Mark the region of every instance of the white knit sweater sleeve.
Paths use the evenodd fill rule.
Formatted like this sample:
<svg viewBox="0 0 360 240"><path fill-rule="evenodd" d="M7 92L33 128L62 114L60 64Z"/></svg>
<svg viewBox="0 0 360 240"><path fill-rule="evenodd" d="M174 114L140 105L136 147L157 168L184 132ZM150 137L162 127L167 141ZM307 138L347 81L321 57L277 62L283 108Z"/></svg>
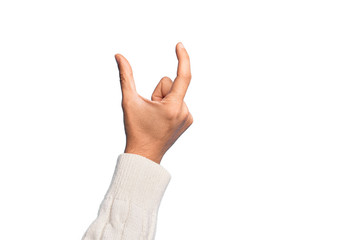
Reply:
<svg viewBox="0 0 360 240"><path fill-rule="evenodd" d="M81 240L149 240L155 238L157 216L160 203L171 177L168 171L160 165L140 155L127 153L123 153L119 155L111 183L109 188L100 206L97 217L91 224L83 236Z"/></svg>

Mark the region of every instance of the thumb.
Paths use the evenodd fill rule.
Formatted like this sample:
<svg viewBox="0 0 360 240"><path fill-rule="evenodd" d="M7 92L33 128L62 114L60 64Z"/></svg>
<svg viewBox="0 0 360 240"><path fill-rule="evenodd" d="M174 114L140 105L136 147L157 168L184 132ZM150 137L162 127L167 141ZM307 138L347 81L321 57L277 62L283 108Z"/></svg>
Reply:
<svg viewBox="0 0 360 240"><path fill-rule="evenodd" d="M118 66L120 78L120 82L123 99L129 98L129 97L133 96L136 92L135 82L134 81L132 69L129 63L125 57L120 54L116 54L115 57Z"/></svg>

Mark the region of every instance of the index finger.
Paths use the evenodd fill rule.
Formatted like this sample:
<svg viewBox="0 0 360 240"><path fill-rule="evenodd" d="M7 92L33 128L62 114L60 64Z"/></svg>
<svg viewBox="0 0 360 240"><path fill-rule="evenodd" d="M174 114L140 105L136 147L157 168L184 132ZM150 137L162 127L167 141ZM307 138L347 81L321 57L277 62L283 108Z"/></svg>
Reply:
<svg viewBox="0 0 360 240"><path fill-rule="evenodd" d="M190 83L191 78L190 59L188 54L182 43L181 42L176 45L176 54L178 59L178 63L177 76L174 81L172 88L170 92L176 95L182 99L184 98L188 87Z"/></svg>

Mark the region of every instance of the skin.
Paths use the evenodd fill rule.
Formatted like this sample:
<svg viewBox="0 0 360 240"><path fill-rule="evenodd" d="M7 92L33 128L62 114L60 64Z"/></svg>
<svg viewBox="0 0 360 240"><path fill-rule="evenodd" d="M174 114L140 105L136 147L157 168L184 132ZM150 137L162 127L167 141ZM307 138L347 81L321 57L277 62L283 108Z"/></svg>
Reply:
<svg viewBox="0 0 360 240"><path fill-rule="evenodd" d="M137 93L135 83L131 66L125 57L120 54L115 55L120 75L120 82L122 94L122 105L126 138L126 142L125 153L131 153L143 156L159 164L166 152L187 129L193 122L193 118L184 100L185 95L191 80L190 60L187 52L182 43L176 44L176 53L178 60L178 64L177 75L174 81L167 77L163 77L157 85L152 95L150 100L143 97Z"/></svg>

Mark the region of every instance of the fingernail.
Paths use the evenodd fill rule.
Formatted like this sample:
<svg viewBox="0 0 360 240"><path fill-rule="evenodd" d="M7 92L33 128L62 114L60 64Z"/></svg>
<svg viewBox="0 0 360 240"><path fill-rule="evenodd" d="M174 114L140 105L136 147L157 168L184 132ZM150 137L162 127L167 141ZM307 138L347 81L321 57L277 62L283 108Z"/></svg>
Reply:
<svg viewBox="0 0 360 240"><path fill-rule="evenodd" d="M179 46L180 48L184 48L184 46L180 41Z"/></svg>

